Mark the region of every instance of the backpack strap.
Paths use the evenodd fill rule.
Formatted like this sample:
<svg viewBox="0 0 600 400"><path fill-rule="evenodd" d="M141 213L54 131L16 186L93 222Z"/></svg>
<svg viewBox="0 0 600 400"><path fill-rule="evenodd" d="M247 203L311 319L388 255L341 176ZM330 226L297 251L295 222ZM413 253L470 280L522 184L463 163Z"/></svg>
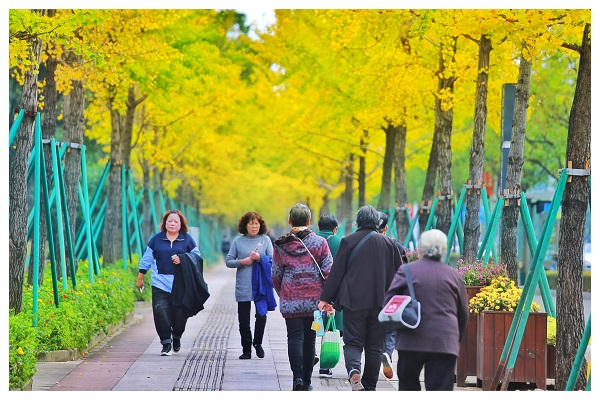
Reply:
<svg viewBox="0 0 600 400"><path fill-rule="evenodd" d="M372 231L361 240L355 247L351 253L349 258L348 261L350 261L360 247L373 235L377 233L376 231Z"/></svg>

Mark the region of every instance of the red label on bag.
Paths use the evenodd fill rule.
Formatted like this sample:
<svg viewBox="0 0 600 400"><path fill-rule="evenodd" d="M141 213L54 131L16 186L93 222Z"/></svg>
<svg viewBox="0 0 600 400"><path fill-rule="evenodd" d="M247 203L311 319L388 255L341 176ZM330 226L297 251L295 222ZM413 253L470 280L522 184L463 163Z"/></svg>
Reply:
<svg viewBox="0 0 600 400"><path fill-rule="evenodd" d="M402 295L396 295L392 297L383 310L383 313L387 315L391 315L395 313L400 309L404 309L408 304L412 298L410 296Z"/></svg>

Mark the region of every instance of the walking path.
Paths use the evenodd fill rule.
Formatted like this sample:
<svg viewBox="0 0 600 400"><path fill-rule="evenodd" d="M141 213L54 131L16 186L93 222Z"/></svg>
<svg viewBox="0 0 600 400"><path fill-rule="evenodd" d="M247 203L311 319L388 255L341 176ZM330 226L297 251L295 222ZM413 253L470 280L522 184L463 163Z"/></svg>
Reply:
<svg viewBox="0 0 600 400"><path fill-rule="evenodd" d="M287 355L287 343L285 323L278 309L269 313L264 340L265 357L261 360L254 355L251 360L240 360L241 346L237 325L237 308L234 299L235 271L220 264L212 266L204 272L211 296L205 305L205 309L189 320L183 337L181 351L168 357L160 356L161 345L154 327L151 307L147 304L136 306L133 319L130 323L103 341L80 360L63 362L37 362L37 374L33 378L32 391L276 391L292 391L292 376ZM351 391L344 365L343 354L331 378L319 378L317 365L314 370L312 384L315 391ZM392 392L397 390L397 379L386 379L381 372L377 390ZM481 390L472 385L455 390Z"/></svg>

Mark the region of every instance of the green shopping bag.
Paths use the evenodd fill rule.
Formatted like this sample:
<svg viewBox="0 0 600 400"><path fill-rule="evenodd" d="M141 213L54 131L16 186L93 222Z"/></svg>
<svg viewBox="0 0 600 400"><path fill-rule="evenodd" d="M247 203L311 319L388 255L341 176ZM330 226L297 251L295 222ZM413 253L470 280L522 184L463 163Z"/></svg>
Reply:
<svg viewBox="0 0 600 400"><path fill-rule="evenodd" d="M334 317L328 319L327 325L324 334L322 338L320 354L320 368L326 369L333 368L336 366L340 359L341 341L340 332L336 329L335 318Z"/></svg>

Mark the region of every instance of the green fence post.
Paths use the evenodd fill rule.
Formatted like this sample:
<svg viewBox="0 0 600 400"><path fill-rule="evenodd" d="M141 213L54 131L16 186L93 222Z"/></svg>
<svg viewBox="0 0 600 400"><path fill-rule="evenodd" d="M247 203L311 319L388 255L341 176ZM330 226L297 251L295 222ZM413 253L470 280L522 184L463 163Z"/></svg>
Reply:
<svg viewBox="0 0 600 400"><path fill-rule="evenodd" d="M24 109L20 109L16 119L10 129L9 134L9 149L12 144L12 143L20 125L24 115Z"/></svg>
<svg viewBox="0 0 600 400"><path fill-rule="evenodd" d="M50 264L53 290L55 306L58 307L60 302L58 290L58 281L55 250L53 229L52 225L51 206L48 194L48 185L46 177L47 175L45 161L45 155L43 149L43 142L40 135L40 140L39 144L41 148L40 155L41 181L43 192L43 197L46 214L47 240L48 241Z"/></svg>
<svg viewBox="0 0 600 400"><path fill-rule="evenodd" d="M133 182L130 169L127 172L129 183L129 197L131 205L131 210L133 217L133 224L134 228L132 232L132 236L134 236L136 241L139 257L140 261L143 255L142 242L140 239L141 235L139 231L139 225L137 207L135 199L134 189L133 186Z"/></svg>
<svg viewBox="0 0 600 400"><path fill-rule="evenodd" d="M531 254L535 254L538 243L535 234L532 221L527 204L525 193L521 192L521 204L520 206L521 216ZM541 276L539 283L545 310L552 317L556 317L556 313L547 278L544 272Z"/></svg>
<svg viewBox="0 0 600 400"><path fill-rule="evenodd" d="M459 199L454 208L454 215L448 232L447 239L447 251L445 256L444 263L448 263L451 252L453 246L455 233L457 230L457 225L460 225L460 212L458 212L462 206L466 193L466 188L463 186L460 193ZM462 254L462 243L459 237L459 246Z"/></svg>
<svg viewBox="0 0 600 400"><path fill-rule="evenodd" d="M123 267L126 271L127 267L127 262L129 254L128 251L127 228L127 202L125 172L125 166L122 164L120 164L121 170L121 189L122 211L122 243L123 263Z"/></svg>
<svg viewBox="0 0 600 400"><path fill-rule="evenodd" d="M34 206L34 218L33 222L34 226L34 230L32 247L33 255L33 288L32 323L33 327L37 327L38 321L38 295L39 286L38 282L39 272L39 252L40 234L39 230L40 220L40 173L41 167L40 163L41 143L41 130L38 129L38 125L40 120L40 115L39 111L36 115L34 138Z"/></svg>
<svg viewBox="0 0 600 400"><path fill-rule="evenodd" d="M565 391L572 391L575 385L579 373L584 360L585 352L587 348L591 334L591 313L588 318L580 344L576 356L575 361L570 373L567 384L566 383ZM591 389L591 376L586 389L586 391Z"/></svg>
<svg viewBox="0 0 600 400"><path fill-rule="evenodd" d="M431 207L429 216L424 231L429 230L433 226L435 211L439 200L437 196L434 199Z"/></svg>
<svg viewBox="0 0 600 400"><path fill-rule="evenodd" d="M51 138L52 173L54 177L54 190L52 191L56 193L57 234L58 232L60 264L61 265L62 287L65 291L68 287L67 283L66 260L65 247L64 232L62 206L62 202L59 184L58 170L56 152L56 142L54 138Z"/></svg>
<svg viewBox="0 0 600 400"><path fill-rule="evenodd" d="M66 211L63 214L66 237L67 247L69 257L71 277L73 289L77 288L76 272L75 265L75 256L74 252L70 226L70 221L66 197L66 190L64 182L64 170L61 162L57 162L57 167L59 171L57 177L58 177L60 196L62 203L62 209ZM64 150L60 150L61 153L57 155L58 160L61 160L66 150L66 145ZM59 151L58 147L54 150L58 153Z"/></svg>

